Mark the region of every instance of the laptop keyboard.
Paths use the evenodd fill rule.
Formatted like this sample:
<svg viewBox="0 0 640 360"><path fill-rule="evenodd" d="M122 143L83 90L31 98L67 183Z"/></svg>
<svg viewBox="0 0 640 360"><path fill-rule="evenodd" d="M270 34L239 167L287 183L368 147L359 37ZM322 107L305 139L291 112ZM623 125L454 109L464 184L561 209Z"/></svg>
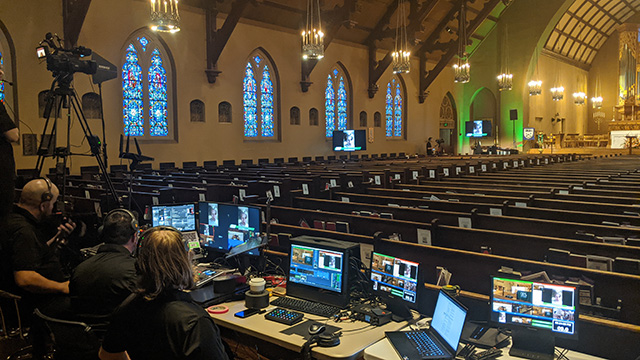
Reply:
<svg viewBox="0 0 640 360"><path fill-rule="evenodd" d="M405 333L409 340L417 350L421 357L425 358L426 357L433 356L444 355L443 351L439 348L437 344L430 338L426 332L422 331L409 331Z"/></svg>

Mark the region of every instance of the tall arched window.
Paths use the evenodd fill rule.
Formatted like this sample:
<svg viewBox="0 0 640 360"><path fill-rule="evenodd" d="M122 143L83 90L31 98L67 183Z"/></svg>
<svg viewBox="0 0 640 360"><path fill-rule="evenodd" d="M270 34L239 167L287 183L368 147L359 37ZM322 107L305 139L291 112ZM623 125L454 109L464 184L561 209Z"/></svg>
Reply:
<svg viewBox="0 0 640 360"><path fill-rule="evenodd" d="M173 62L169 50L160 38L144 30L140 30L132 35L125 44L122 71L123 109L123 131L124 135L140 137L144 139L164 140L175 139L175 80L173 76Z"/></svg>
<svg viewBox="0 0 640 360"><path fill-rule="evenodd" d="M386 126L386 138L404 138L404 129L406 114L406 109L404 100L405 98L405 94L403 85L399 77L394 77L387 83L387 90L385 100Z"/></svg>
<svg viewBox="0 0 640 360"><path fill-rule="evenodd" d="M252 54L246 63L243 81L244 128L244 135L246 139L255 139L278 140L279 126L279 87L277 71L273 62L265 51L261 49L257 49Z"/></svg>
<svg viewBox="0 0 640 360"><path fill-rule="evenodd" d="M326 124L325 122L326 137L332 137L333 130L344 130L348 128L350 124L350 116L351 112L350 105L351 88L348 76L342 67L338 65L331 70L327 77L327 81L325 91L325 112Z"/></svg>
<svg viewBox="0 0 640 360"><path fill-rule="evenodd" d="M15 82L16 76L15 49L14 44L8 30L2 21L0 19L0 66L4 72L4 80L8 81ZM4 82L0 82L0 102L4 103L10 115L13 119L19 119L19 110L17 98L14 94L15 88L11 86L7 86ZM15 120L16 126L20 126L17 120Z"/></svg>

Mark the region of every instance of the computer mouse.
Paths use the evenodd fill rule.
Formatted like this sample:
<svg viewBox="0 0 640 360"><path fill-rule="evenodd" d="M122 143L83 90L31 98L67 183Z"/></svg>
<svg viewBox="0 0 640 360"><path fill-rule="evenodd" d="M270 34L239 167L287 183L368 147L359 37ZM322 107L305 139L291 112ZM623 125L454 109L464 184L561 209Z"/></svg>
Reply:
<svg viewBox="0 0 640 360"><path fill-rule="evenodd" d="M322 333L326 328L324 325L316 323L312 324L311 324L308 331L309 331L309 334L314 335Z"/></svg>

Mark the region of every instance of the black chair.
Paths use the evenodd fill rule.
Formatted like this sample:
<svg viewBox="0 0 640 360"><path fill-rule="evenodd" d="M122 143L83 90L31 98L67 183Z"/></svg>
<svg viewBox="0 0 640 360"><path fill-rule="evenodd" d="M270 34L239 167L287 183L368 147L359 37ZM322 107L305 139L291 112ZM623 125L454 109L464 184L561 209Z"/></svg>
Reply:
<svg viewBox="0 0 640 360"><path fill-rule="evenodd" d="M48 337L53 346L54 350L53 358L56 360L97 360L100 346L100 341L95 329L96 328L106 329L106 324L96 325L89 325L83 322L66 320L53 318L43 314L36 308L33 313L44 322Z"/></svg>
<svg viewBox="0 0 640 360"><path fill-rule="evenodd" d="M16 295L0 289L0 318L2 329L2 336L0 336L0 341L18 336L23 341L25 341L28 334L23 325L19 304L21 300L21 296ZM32 345L27 345L15 351L8 356L7 360L14 360L31 358ZM15 309L15 313L13 313L13 309ZM9 326L11 326L11 330L9 330Z"/></svg>

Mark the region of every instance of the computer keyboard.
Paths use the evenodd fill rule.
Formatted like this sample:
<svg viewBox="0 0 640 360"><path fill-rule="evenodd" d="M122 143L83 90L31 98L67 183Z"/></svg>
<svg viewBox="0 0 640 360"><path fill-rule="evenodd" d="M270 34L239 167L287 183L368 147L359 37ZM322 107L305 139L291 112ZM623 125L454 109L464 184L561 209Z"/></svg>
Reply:
<svg viewBox="0 0 640 360"><path fill-rule="evenodd" d="M426 357L438 355L445 355L442 351L431 338L430 338L426 332L422 331L407 331L406 334L410 342L414 345L420 356L424 358Z"/></svg>
<svg viewBox="0 0 640 360"><path fill-rule="evenodd" d="M293 310L324 317L330 317L338 313L341 309L337 307L318 303L305 300L292 298L288 297L281 297L271 301L271 304L277 306Z"/></svg>

